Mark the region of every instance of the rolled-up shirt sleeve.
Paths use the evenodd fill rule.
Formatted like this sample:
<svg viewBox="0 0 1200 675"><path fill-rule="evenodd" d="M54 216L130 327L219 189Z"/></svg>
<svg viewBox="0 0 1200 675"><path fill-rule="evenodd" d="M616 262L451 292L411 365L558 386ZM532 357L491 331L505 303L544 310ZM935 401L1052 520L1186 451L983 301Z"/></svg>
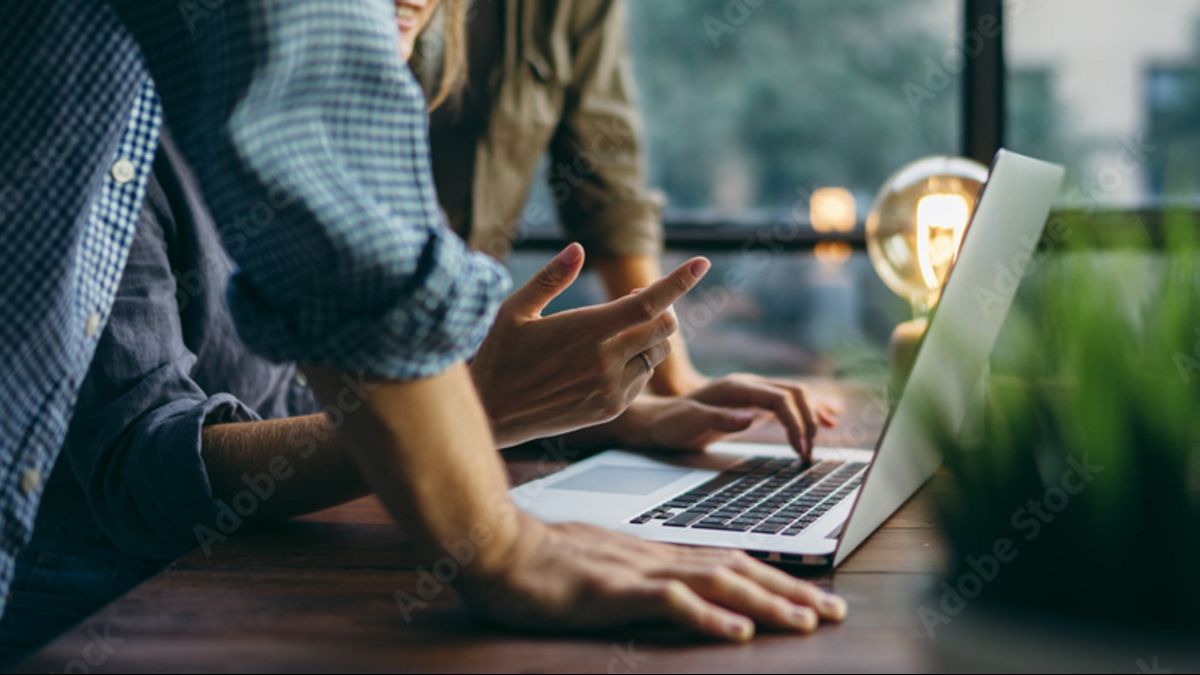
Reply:
<svg viewBox="0 0 1200 675"><path fill-rule="evenodd" d="M165 208L144 208L107 325L81 390L61 456L79 483L98 525L123 552L151 558L173 558L196 546L195 526L213 524L217 511L201 449L201 433L207 423L259 420L259 415L230 394L207 394L190 374L197 357L187 346L178 303L177 278L171 265L163 227L170 214ZM153 182L147 198L153 207L161 193Z"/></svg>
<svg viewBox="0 0 1200 675"><path fill-rule="evenodd" d="M260 0L232 3L189 3L190 12L174 1L119 0L114 3L139 42L183 154L194 168L230 253L239 266L230 285L230 302L241 336L252 349L276 361L295 361L403 379L429 376L470 355L486 333L497 306L510 287L507 274L487 257L470 252L442 225L430 173L425 101L418 85L399 57L393 5L390 1Z"/></svg>
<svg viewBox="0 0 1200 675"><path fill-rule="evenodd" d="M134 389L104 405L92 407L84 424L73 424L73 429L93 431L92 441L68 442L67 453L73 471L80 480L97 523L118 548L129 554L156 559L172 559L195 547L197 526L212 527L218 514L201 451L202 429L208 424L259 419L254 413L228 393L205 397L186 376L171 364L139 381ZM168 401L163 398L172 394L176 397Z"/></svg>

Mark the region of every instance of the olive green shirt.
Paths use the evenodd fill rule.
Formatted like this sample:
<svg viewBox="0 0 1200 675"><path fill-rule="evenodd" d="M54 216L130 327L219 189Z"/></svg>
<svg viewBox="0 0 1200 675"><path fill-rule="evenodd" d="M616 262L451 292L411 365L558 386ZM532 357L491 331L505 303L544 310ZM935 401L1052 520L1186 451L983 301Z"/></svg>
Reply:
<svg viewBox="0 0 1200 675"><path fill-rule="evenodd" d="M623 0L475 0L468 27L469 81L460 101L451 101L434 112L430 127L435 182L451 227L476 249L503 258L510 250L541 159L548 154L549 192L568 235L583 244L593 257L659 254L662 245L661 200L646 188L640 116L635 105Z"/></svg>

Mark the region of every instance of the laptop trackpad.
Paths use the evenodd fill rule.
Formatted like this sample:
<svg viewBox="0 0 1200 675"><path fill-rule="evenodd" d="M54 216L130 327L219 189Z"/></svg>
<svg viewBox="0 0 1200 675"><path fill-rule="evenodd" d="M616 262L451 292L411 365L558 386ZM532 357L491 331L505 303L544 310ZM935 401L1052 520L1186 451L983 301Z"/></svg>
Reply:
<svg viewBox="0 0 1200 675"><path fill-rule="evenodd" d="M691 473L692 469L685 468L608 466L601 465L586 470L548 485L551 489L638 495L647 495Z"/></svg>

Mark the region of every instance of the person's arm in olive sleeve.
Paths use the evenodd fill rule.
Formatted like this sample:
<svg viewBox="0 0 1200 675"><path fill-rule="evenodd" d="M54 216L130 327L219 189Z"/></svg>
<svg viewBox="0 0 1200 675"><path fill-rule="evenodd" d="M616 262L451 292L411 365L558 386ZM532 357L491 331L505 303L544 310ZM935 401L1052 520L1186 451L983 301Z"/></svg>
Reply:
<svg viewBox="0 0 1200 675"><path fill-rule="evenodd" d="M625 2L621 0L583 0L576 3L570 19L571 80L568 87L563 116L551 146L550 181L563 186L559 217L570 236L583 244L610 297L620 297L636 289L644 288L663 276L659 258L662 249L661 200L647 188L641 125L627 41ZM650 387L656 394L683 395L699 387L706 381L693 367L680 332L673 339L672 355L657 368Z"/></svg>

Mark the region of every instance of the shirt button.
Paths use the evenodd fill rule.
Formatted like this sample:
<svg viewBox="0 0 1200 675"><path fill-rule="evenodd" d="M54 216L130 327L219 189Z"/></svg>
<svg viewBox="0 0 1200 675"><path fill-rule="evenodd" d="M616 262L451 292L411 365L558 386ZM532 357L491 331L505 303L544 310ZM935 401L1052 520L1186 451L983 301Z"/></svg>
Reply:
<svg viewBox="0 0 1200 675"><path fill-rule="evenodd" d="M300 388L304 388L308 386L308 381L306 375L302 372L296 372L293 378L294 385Z"/></svg>
<svg viewBox="0 0 1200 675"><path fill-rule="evenodd" d="M27 496L31 496L38 488L41 484L42 478L41 472L35 468L26 470L22 476L21 485L22 492Z"/></svg>
<svg viewBox="0 0 1200 675"><path fill-rule="evenodd" d="M111 175L114 181L121 185L126 184L133 180L136 173L134 164L129 159L120 159L111 166Z"/></svg>
<svg viewBox="0 0 1200 675"><path fill-rule="evenodd" d="M99 313L92 313L86 320L85 328L86 336L90 338L95 336L99 330L101 322L101 318Z"/></svg>

